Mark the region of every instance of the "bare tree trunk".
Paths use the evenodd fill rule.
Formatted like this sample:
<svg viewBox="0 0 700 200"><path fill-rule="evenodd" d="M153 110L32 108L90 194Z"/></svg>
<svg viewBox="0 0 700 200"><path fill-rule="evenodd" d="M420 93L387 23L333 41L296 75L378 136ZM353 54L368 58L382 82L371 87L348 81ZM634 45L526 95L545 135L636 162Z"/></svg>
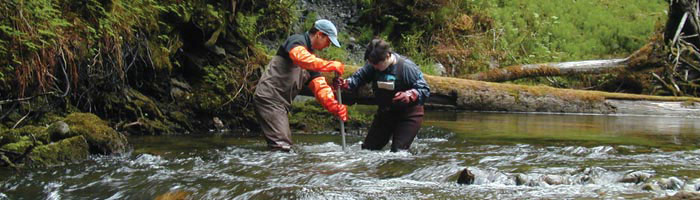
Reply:
<svg viewBox="0 0 700 200"><path fill-rule="evenodd" d="M527 77L550 76L560 76L578 74L595 74L618 68L624 67L626 63L627 59L611 59L609 60L596 60L580 61L556 63L536 64L519 65L495 69L489 71L472 74L467 76L466 79L495 82L499 82L513 80Z"/></svg>

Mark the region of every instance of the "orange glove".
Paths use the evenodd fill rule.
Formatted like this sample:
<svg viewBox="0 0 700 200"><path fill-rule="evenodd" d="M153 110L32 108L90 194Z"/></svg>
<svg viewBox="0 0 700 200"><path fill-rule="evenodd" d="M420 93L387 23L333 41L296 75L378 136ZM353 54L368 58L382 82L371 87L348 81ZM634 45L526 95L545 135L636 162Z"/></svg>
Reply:
<svg viewBox="0 0 700 200"><path fill-rule="evenodd" d="M344 121L348 121L347 106L342 104L341 104L336 100L332 90L326 81L324 77L316 77L309 83L309 87L316 97L317 101L327 110Z"/></svg>
<svg viewBox="0 0 700 200"><path fill-rule="evenodd" d="M344 64L340 62L336 61L327 61L317 57L313 54L308 51L305 47L301 46L297 46L292 49L289 53L290 58L292 59L293 63L299 66L304 69L322 72L335 72L341 75L344 73Z"/></svg>

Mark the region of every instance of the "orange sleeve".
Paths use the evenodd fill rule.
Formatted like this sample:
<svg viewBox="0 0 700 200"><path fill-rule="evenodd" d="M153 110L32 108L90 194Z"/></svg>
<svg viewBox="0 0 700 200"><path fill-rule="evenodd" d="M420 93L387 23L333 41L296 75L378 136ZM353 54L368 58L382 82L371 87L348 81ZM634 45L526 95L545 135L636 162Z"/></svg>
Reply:
<svg viewBox="0 0 700 200"><path fill-rule="evenodd" d="M340 118L345 121L347 120L347 110L346 106L339 103L335 98L333 91L326 81L324 77L318 77L311 80L309 87L315 96L318 102L327 110Z"/></svg>
<svg viewBox="0 0 700 200"><path fill-rule="evenodd" d="M322 72L329 72L338 71L339 65L340 63L336 61L328 61L317 57L313 54L308 51L304 46L298 46L289 51L289 55L294 64L299 66L304 69Z"/></svg>

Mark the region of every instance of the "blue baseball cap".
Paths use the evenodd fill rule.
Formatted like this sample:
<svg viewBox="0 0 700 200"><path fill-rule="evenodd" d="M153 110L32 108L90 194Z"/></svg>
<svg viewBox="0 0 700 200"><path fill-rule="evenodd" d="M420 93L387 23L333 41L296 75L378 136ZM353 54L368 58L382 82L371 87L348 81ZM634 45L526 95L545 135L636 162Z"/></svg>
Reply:
<svg viewBox="0 0 700 200"><path fill-rule="evenodd" d="M330 21L325 19L320 19L322 20L318 20L314 23L314 27L328 36L331 41L335 46L340 47L340 44L337 39L337 30L334 24Z"/></svg>

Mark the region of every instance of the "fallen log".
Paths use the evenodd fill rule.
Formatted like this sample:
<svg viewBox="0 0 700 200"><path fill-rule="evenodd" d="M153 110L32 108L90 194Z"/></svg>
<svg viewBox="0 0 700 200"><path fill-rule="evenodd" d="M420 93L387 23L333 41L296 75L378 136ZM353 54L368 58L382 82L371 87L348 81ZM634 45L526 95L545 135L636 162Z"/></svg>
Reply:
<svg viewBox="0 0 700 200"><path fill-rule="evenodd" d="M662 115L700 117L700 98L688 97L678 97L656 96L581 90L555 88L547 86L533 86L487 82L447 77L424 75L431 88L431 96L426 105L439 106L459 110L482 111L527 112L572 113L605 114L654 115ZM356 91L344 92L344 102L351 104L355 103L369 105L373 104L373 96L370 87L366 86ZM345 76L349 76L357 67L347 66ZM326 77L331 80L332 76L327 73ZM301 93L310 96L311 93Z"/></svg>
<svg viewBox="0 0 700 200"><path fill-rule="evenodd" d="M597 60L580 61L556 63L534 64L518 65L502 68L498 68L483 72L472 74L466 77L466 79L494 82L499 82L520 79L520 78L546 76L561 76L579 74L595 74L623 67L626 65L628 59L623 59Z"/></svg>
<svg viewBox="0 0 700 200"><path fill-rule="evenodd" d="M659 67L666 66L665 59L669 53L664 49L663 36L657 35L647 44L626 58L622 58L605 60L599 60L577 61L557 63L533 64L519 65L502 68L498 68L483 72L467 75L465 79L494 82L500 82L514 80L528 77L551 76L562 76L580 74L598 74L608 72L619 69L636 72Z"/></svg>

